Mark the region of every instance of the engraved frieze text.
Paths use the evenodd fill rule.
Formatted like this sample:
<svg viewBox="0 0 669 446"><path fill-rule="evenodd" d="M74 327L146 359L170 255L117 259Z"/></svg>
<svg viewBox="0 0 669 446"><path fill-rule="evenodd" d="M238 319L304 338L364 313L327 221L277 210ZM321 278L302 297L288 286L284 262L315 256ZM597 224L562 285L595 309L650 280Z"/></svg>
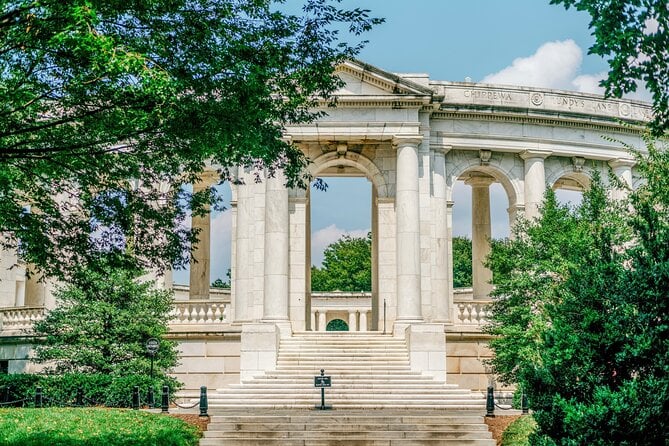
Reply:
<svg viewBox="0 0 669 446"><path fill-rule="evenodd" d="M464 90L464 97L471 97L475 99L499 100L506 101L511 101L512 97L509 92L497 91L492 91L470 90Z"/></svg>

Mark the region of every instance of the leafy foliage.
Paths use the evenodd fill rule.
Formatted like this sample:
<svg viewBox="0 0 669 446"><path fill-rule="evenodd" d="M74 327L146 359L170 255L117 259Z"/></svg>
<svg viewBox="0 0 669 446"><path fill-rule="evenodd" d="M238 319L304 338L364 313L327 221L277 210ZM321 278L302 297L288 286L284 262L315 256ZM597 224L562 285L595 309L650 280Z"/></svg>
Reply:
<svg viewBox="0 0 669 446"><path fill-rule="evenodd" d="M229 289L231 288L231 270L229 267L226 273L227 279L228 280L224 282L221 278L217 278L214 282L211 283L211 288Z"/></svg>
<svg viewBox="0 0 669 446"><path fill-rule="evenodd" d="M607 192L596 175L580 206L574 209L559 204L551 190L547 191L540 218L533 222L520 222L514 239L495 245L488 263L500 271L494 296L492 323L487 331L496 337L489 343L495 354L491 364L502 381L520 383L526 391L539 428L531 438L532 444L656 445L665 443L668 426L666 415L669 405L669 295L669 195L666 188L669 160L666 150L657 150L649 140L649 155L638 155L640 169L648 183L633 193L630 201L613 202L607 198Z"/></svg>
<svg viewBox="0 0 669 446"><path fill-rule="evenodd" d="M371 232L365 237L353 237L346 235L327 247L324 253L323 268L312 266L311 271L311 290L316 291L349 291L353 292L366 291L371 291Z"/></svg>
<svg viewBox="0 0 669 446"><path fill-rule="evenodd" d="M337 63L356 54L362 46L340 41L339 29L357 36L382 20L369 17L367 9L339 10L336 0L305 0L302 15L290 14L270 0L132 0L121 2L43 0L19 0L0 2L0 190L0 247L19 248L21 257L57 279L70 280L70 265L97 265L100 253L110 253L115 266L165 269L186 264L188 247L198 235L182 225L190 206L195 216L205 212L205 204L217 202L211 189L189 195L181 185L197 181L207 162L219 167L222 180L232 179L230 167L238 165L284 169L290 186L301 184L305 158L298 149L281 140L283 125L309 121L319 116L310 110L318 96L328 98L342 83L332 72ZM131 240L134 250L124 249Z"/></svg>
<svg viewBox="0 0 669 446"><path fill-rule="evenodd" d="M639 81L643 81L653 97L655 119L650 127L656 136L662 136L669 128L669 11L666 0L551 0L550 4L562 4L567 8L573 6L578 10L587 11L592 19L589 26L592 30L596 41L588 52L607 58L610 70L607 78L600 83L606 90L607 95L618 97L637 90Z"/></svg>
<svg viewBox="0 0 669 446"><path fill-rule="evenodd" d="M527 446L529 443L529 437L536 427L536 423L531 416L521 416L510 424L503 432L501 446Z"/></svg>
<svg viewBox="0 0 669 446"><path fill-rule="evenodd" d="M86 444L92 446L146 446L159 444L166 446L196 446L199 442L199 434L196 428L179 419L140 411L101 409L80 409L42 408L44 409L0 409L0 423L3 427L0 437L0 443L7 446L39 446L47 444L55 446L66 446Z"/></svg>
<svg viewBox="0 0 669 446"><path fill-rule="evenodd" d="M176 365L177 359L175 343L164 338L174 297L169 292L154 289L152 283L139 281L138 273L117 269L109 268L105 275L84 267L76 282L60 289L56 294L57 308L49 312L44 320L34 324L35 334L44 339L35 349L35 361L47 364L49 370L56 373L77 372L110 374L115 376L138 375L149 375L150 361L145 345L149 338L159 339L160 347L155 356L156 376L165 379L165 371Z"/></svg>
<svg viewBox="0 0 669 446"><path fill-rule="evenodd" d="M347 323L344 321L340 319L333 319L328 323L326 327L326 331L349 331L349 327Z"/></svg>
<svg viewBox="0 0 669 446"><path fill-rule="evenodd" d="M454 288L472 287L472 243L471 239L464 237L453 237L452 240L453 266L453 284Z"/></svg>
<svg viewBox="0 0 669 446"><path fill-rule="evenodd" d="M155 400L157 402L163 385L168 385L171 397L182 386L172 377L159 377L152 379L146 375L129 375L121 376L97 373L80 373L74 372L60 375L16 374L0 375L0 403L9 402L11 406L22 407L33 407L35 391L38 386L42 388L43 402L44 406L64 406L77 404L77 394L81 389L83 406L131 407L133 387L138 386L140 390L140 402L144 405L147 401L148 390L151 386L154 390Z"/></svg>

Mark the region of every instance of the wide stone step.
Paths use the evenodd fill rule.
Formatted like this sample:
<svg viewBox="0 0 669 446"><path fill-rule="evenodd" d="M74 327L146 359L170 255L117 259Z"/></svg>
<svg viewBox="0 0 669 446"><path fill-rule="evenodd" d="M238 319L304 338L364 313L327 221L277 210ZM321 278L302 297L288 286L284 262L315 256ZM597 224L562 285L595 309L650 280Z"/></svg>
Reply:
<svg viewBox="0 0 669 446"><path fill-rule="evenodd" d="M374 431L429 431L452 432L476 432L480 431L487 432L487 427L484 423L470 424L448 422L440 423L426 423L422 420L415 424L390 424L386 421L382 423L373 423L362 421L341 422L340 420L333 420L329 422L290 423L291 431L330 431L334 432L343 431L351 432ZM285 429L287 422L275 423L262 421L254 422L250 420L243 420L243 422L209 422L208 431L241 431L245 432L278 431Z"/></svg>
<svg viewBox="0 0 669 446"><path fill-rule="evenodd" d="M340 409L351 408L387 408L391 407L398 408L457 408L461 409L472 408L482 408L486 405L482 401L465 399L461 400L453 399L446 400L442 399L415 398L411 399L383 399L363 398L347 399L326 397L326 403ZM300 408L311 408L320 403L320 398L271 398L259 399L238 398L213 399L209 403L210 407L233 407Z"/></svg>
<svg viewBox="0 0 669 446"><path fill-rule="evenodd" d="M434 446L438 445L445 446L496 446L495 440L489 439L373 439L359 439L331 437L326 440L318 439L283 439L263 438L251 439L229 438L202 438L200 441L200 446Z"/></svg>
<svg viewBox="0 0 669 446"><path fill-rule="evenodd" d="M279 430L245 431L233 432L211 431L205 432L204 438L227 438L248 439L257 438L306 439L315 440L320 439L325 440L334 436L342 439L344 438L373 440L378 439L478 439L482 438L481 432L470 432L441 430L435 431L422 431L418 430L404 431L366 431L356 430L352 427L348 430L324 431L302 430L292 430L292 425L290 430Z"/></svg>

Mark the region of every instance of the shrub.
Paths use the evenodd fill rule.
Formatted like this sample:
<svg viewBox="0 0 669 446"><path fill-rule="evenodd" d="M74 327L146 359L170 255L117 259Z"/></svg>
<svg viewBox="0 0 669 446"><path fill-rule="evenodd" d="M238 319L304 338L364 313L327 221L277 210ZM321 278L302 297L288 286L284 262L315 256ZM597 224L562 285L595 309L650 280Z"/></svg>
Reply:
<svg viewBox="0 0 669 446"><path fill-rule="evenodd" d="M535 430L537 425L534 419L530 416L522 416L510 424L503 433L501 446L525 446L529 445L529 437Z"/></svg>
<svg viewBox="0 0 669 446"><path fill-rule="evenodd" d="M75 404L78 390L82 390L84 406L131 407L133 386L139 386L140 392L140 401L144 406L148 402L147 398L149 387L153 387L156 402L160 402L161 389L164 384L169 387L171 400L176 391L180 388L180 383L174 378L163 379L140 375L117 376L102 374L69 373L61 375L16 374L0 376L0 391L8 393L0 393L0 402L28 399L24 402L19 402L14 406L32 406L34 402L35 388L41 387L44 398L43 402L45 406L63 406Z"/></svg>
<svg viewBox="0 0 669 446"><path fill-rule="evenodd" d="M21 406L25 405L24 398L32 398L36 387L40 377L39 375L29 374L8 374L4 375L0 375L0 403L6 403L14 401L18 402L10 406Z"/></svg>

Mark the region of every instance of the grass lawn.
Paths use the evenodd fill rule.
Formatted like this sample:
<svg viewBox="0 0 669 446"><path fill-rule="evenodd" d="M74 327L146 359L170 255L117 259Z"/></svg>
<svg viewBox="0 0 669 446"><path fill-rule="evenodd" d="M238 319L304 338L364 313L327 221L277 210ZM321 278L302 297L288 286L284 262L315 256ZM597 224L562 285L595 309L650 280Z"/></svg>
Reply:
<svg viewBox="0 0 669 446"><path fill-rule="evenodd" d="M525 446L529 445L528 437L536 429L536 423L532 417L528 415L520 417L509 425L503 433L501 446Z"/></svg>
<svg viewBox="0 0 669 446"><path fill-rule="evenodd" d="M0 410L0 446L72 446L76 445L97 446L197 446L199 439L199 434L196 428L179 419L162 415L130 410L95 408L51 408L33 409L11 408Z"/></svg>

